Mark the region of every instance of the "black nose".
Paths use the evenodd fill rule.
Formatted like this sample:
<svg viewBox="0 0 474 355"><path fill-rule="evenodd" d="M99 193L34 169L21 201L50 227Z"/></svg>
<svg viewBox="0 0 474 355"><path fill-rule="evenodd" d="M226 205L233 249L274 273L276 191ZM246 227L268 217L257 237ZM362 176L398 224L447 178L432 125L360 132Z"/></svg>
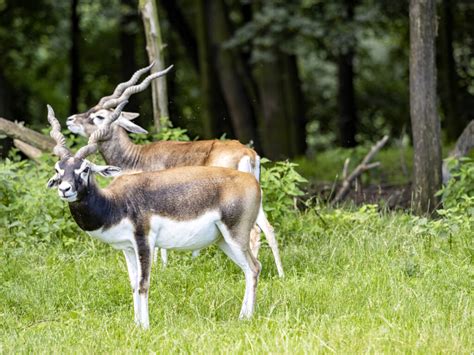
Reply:
<svg viewBox="0 0 474 355"><path fill-rule="evenodd" d="M67 118L67 123L70 123L74 121L74 117L72 116L71 116Z"/></svg>
<svg viewBox="0 0 474 355"><path fill-rule="evenodd" d="M70 190L71 188L71 186L67 186L66 188L61 188L61 191L66 192Z"/></svg>

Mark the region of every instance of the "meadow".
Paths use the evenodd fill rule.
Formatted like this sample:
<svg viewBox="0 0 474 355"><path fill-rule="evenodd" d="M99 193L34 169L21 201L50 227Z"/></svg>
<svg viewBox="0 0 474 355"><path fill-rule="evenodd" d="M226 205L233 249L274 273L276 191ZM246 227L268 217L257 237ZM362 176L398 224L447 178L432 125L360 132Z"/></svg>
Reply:
<svg viewBox="0 0 474 355"><path fill-rule="evenodd" d="M150 331L144 331L134 326L132 298L123 254L92 239L76 227L65 204L57 198L55 191L46 191L45 184L52 171L50 161L37 165L12 159L0 163L0 353L80 352L223 353L313 353L409 352L422 353L472 353L474 349L474 318L473 287L474 283L473 198L463 189L462 197L434 219L415 216L406 211L390 212L374 205L331 208L314 200L301 210L295 210L291 201L269 192L272 217L277 230L286 277L278 278L269 247L264 243L259 258L263 267L257 294L257 309L252 321L237 320L244 290L243 274L219 249L211 247L194 260L189 253L170 252L168 266L155 265L152 272L150 295ZM298 183L291 166L283 164L270 173L284 175L268 181L286 181L286 194L297 194Z"/></svg>

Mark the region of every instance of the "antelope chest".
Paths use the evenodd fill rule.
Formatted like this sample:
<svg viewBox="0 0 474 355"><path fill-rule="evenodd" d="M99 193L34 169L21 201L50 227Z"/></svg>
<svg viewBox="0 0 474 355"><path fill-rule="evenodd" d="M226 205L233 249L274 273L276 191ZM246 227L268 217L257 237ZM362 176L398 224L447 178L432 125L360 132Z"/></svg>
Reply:
<svg viewBox="0 0 474 355"><path fill-rule="evenodd" d="M196 250L201 249L210 245L217 241L220 237L216 223L221 217L219 212L211 211L191 220L175 220L160 216L153 216L151 219L151 238L155 238L155 246L166 249L189 250Z"/></svg>
<svg viewBox="0 0 474 355"><path fill-rule="evenodd" d="M127 217L119 223L109 228L105 229L103 227L94 231L86 232L91 236L105 243L110 244L113 248L118 249L126 249L134 246L135 235L134 235L135 227L131 221Z"/></svg>

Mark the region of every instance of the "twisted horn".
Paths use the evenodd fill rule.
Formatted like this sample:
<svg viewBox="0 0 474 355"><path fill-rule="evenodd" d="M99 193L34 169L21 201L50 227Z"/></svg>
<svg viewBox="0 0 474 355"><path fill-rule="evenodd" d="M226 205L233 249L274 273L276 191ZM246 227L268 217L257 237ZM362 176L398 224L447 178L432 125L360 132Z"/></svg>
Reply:
<svg viewBox="0 0 474 355"><path fill-rule="evenodd" d="M151 74L144 79L139 85L135 85L127 88L121 95L121 96L115 99L110 99L101 106L105 109L108 109L116 106L116 105L124 100L126 100L132 95L145 90L149 85L151 81L168 73L173 67L173 64L166 69L152 74Z"/></svg>
<svg viewBox="0 0 474 355"><path fill-rule="evenodd" d="M50 132L50 136L56 141L56 145L53 149L53 153L61 159L72 154L66 146L66 140L61 132L61 128L60 124L55 116L55 114L51 106L47 104L48 114L47 118L52 128Z"/></svg>
<svg viewBox="0 0 474 355"><path fill-rule="evenodd" d="M106 96L100 99L100 100L97 106L102 106L107 100L118 98L126 88L136 83L140 77L142 75L147 72L154 66L155 62L154 60L149 66L137 70L127 82L120 83L115 89L112 95Z"/></svg>
<svg viewBox="0 0 474 355"><path fill-rule="evenodd" d="M129 101L123 101L118 105L114 111L111 116L104 120L103 125L90 136L87 145L81 148L76 152L75 157L82 159L94 153L98 148L98 143L106 138L110 131L110 126L120 115L124 107Z"/></svg>

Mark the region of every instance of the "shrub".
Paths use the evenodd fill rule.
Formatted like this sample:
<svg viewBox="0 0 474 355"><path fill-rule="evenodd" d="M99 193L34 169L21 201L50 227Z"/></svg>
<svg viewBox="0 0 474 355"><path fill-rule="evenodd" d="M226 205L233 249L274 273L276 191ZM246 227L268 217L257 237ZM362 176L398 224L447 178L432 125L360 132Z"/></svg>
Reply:
<svg viewBox="0 0 474 355"><path fill-rule="evenodd" d="M24 245L32 243L59 241L67 245L73 243L79 232L79 228L70 216L68 205L60 202L55 192L47 190L46 185L47 181L54 173L52 167L54 163L51 158L45 156L39 164L28 161L20 161L13 157L0 162L0 229L1 243Z"/></svg>
<svg viewBox="0 0 474 355"><path fill-rule="evenodd" d="M296 212L296 198L304 194L300 188L302 183L307 181L295 170L297 164L286 161L280 161L270 165L269 159L263 158L261 161L261 176L260 180L263 192L264 207L269 216L270 220L277 223L285 214Z"/></svg>

